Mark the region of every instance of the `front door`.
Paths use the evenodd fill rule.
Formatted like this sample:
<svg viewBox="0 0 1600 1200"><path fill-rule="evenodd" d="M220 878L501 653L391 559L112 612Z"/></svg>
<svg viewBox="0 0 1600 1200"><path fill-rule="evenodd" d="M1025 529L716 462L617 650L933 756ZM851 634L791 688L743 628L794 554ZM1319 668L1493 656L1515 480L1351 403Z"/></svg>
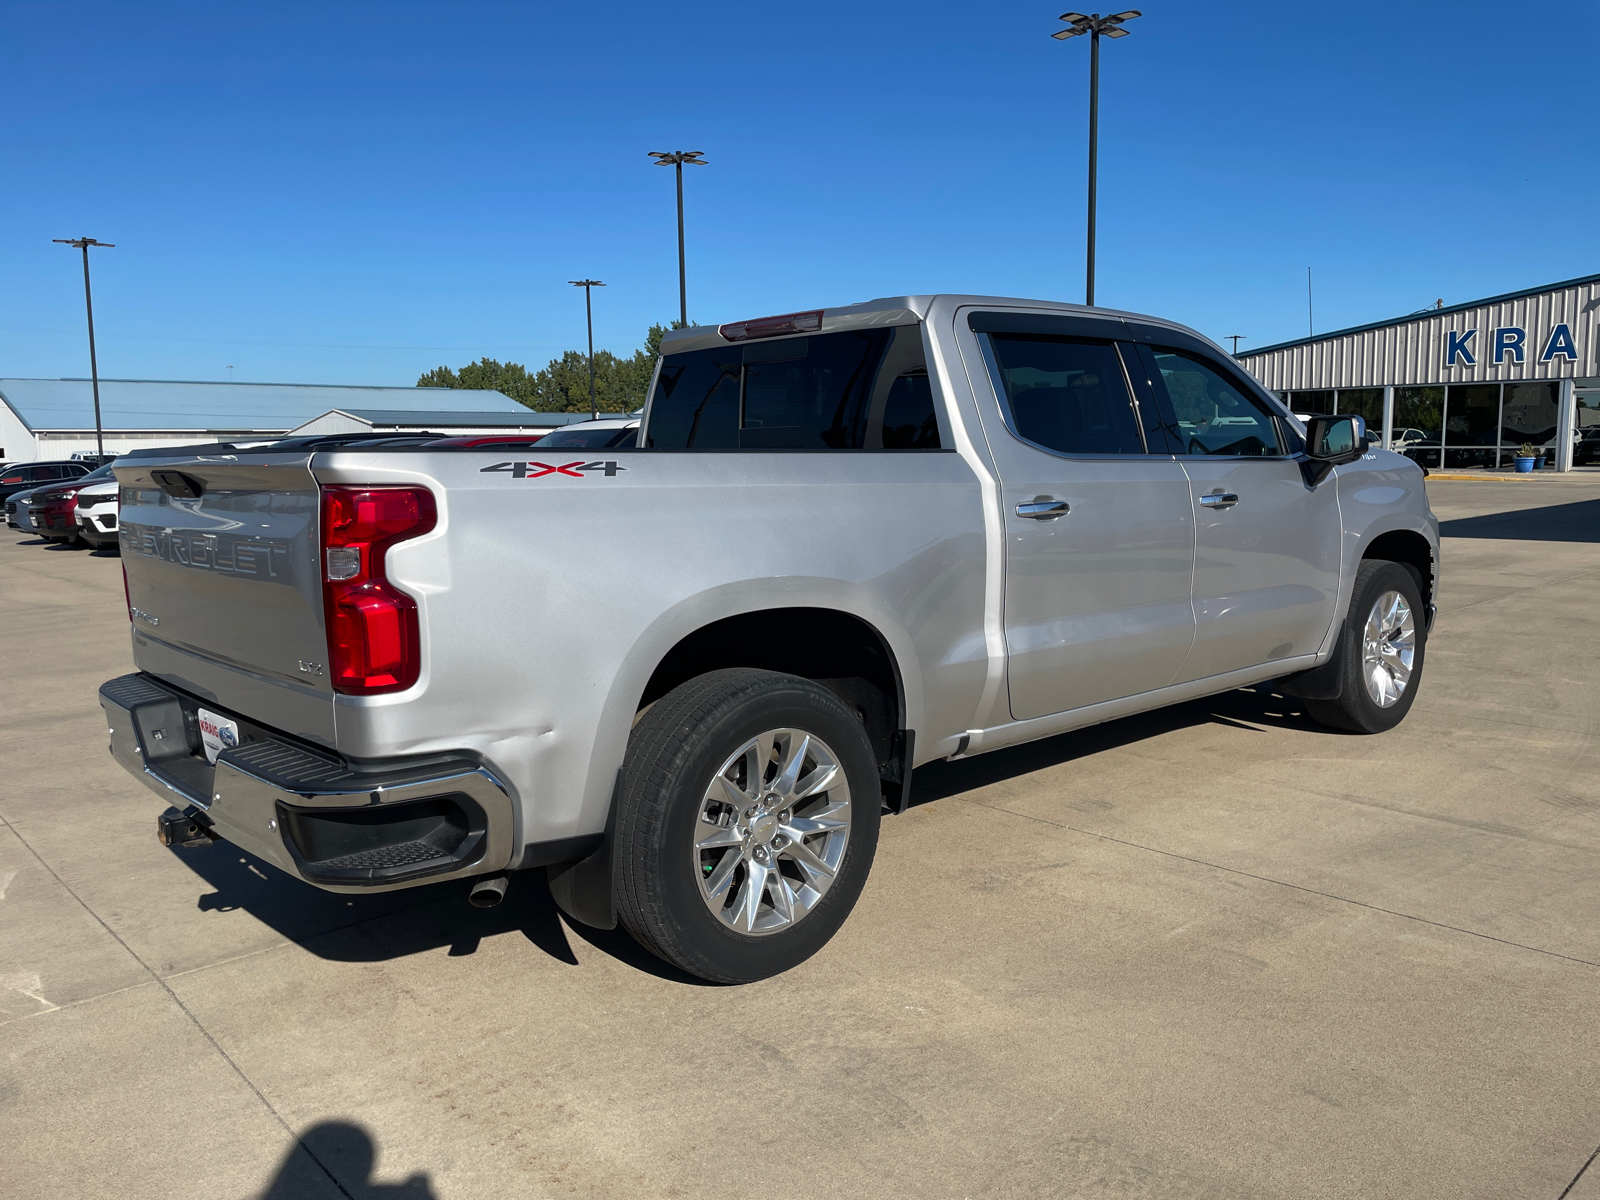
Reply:
<svg viewBox="0 0 1600 1200"><path fill-rule="evenodd" d="M1111 340L1033 332L1012 334L993 326L999 314L987 314L991 328L979 334L1000 405L981 406L1000 477L1006 536L1004 614L1011 715L1019 721L1155 690L1171 683L1190 650L1195 625L1190 598L1195 525L1187 478L1174 456L1150 454L1117 347Z"/></svg>
<svg viewBox="0 0 1600 1200"><path fill-rule="evenodd" d="M1168 406L1184 453L1179 460L1188 476L1196 528L1193 604L1197 625L1194 647L1177 679L1183 683L1317 651L1334 618L1340 579L1341 528L1336 479L1324 478L1315 489L1308 487L1297 462L1287 457L1281 428L1263 400L1228 368L1200 353L1141 346L1157 402Z"/></svg>

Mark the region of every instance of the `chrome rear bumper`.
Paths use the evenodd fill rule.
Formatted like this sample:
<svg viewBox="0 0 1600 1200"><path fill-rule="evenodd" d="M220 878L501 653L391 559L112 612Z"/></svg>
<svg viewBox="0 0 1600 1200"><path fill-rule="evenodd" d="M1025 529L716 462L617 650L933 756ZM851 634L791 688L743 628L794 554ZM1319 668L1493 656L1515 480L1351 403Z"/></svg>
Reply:
<svg viewBox="0 0 1600 1200"><path fill-rule="evenodd" d="M239 716L243 744L223 750L213 768L199 748L195 699L142 673L111 679L99 689L113 757L166 803L192 807L214 833L306 882L337 893L389 890L501 870L510 862L513 846L513 808L507 790L484 764L466 756L438 755L353 765L261 728Z"/></svg>

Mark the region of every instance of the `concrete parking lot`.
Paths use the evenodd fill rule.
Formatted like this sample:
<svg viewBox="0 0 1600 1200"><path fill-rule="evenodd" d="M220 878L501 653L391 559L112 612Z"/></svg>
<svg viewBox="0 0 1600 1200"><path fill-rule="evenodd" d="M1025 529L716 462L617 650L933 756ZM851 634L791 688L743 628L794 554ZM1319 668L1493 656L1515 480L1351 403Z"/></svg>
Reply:
<svg viewBox="0 0 1600 1200"><path fill-rule="evenodd" d="M0 540L0 647L8 688L0 736L0 1195L168 1197L1210 1197L1599 1198L1600 1064L1600 751L1594 740L1600 706L1600 480L1556 479L1430 483L1447 538L1441 610L1416 708L1398 731L1368 739L1323 731L1268 688L1242 692L916 773L918 807L886 822L877 864L856 914L824 953L791 974L746 988L713 988L676 975L616 935L566 924L537 878L517 878L499 909L471 910L461 884L367 899L319 893L226 846L173 852L154 840L155 799L109 759L96 685L132 668L117 558L59 549L9 531Z"/></svg>

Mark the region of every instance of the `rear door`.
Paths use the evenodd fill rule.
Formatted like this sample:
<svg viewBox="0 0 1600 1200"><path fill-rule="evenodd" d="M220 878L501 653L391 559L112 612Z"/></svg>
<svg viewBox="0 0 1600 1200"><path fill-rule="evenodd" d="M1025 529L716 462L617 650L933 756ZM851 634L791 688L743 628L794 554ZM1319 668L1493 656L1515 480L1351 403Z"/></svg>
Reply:
<svg viewBox="0 0 1600 1200"><path fill-rule="evenodd" d="M1194 585L1196 642L1176 681L1186 682L1317 651L1333 620L1339 586L1341 522L1335 480L1327 479L1314 489L1307 487L1298 462L1288 456L1281 427L1265 403L1233 369L1195 348L1167 348L1157 343L1138 347L1149 387L1180 441L1196 526Z"/></svg>
<svg viewBox="0 0 1600 1200"><path fill-rule="evenodd" d="M1010 707L1013 719L1024 720L1159 689L1172 683L1192 644L1195 624L1190 597L1194 547L1194 521L1187 479L1149 414L1135 403L1117 344L1121 323L1076 318L976 312L970 315L999 404L981 406L988 440L999 473L1006 535L1004 615Z"/></svg>
<svg viewBox="0 0 1600 1200"><path fill-rule="evenodd" d="M333 693L327 674L318 527L320 494L306 451L201 458L141 459L114 469L120 486L120 542L133 618L136 663L140 668L253 720L333 745Z"/></svg>

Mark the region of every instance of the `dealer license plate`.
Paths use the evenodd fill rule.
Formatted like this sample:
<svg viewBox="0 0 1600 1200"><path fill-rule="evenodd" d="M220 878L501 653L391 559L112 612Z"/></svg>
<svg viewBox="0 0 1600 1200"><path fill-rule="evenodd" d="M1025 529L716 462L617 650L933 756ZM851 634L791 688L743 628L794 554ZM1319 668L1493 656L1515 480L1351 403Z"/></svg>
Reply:
<svg viewBox="0 0 1600 1200"><path fill-rule="evenodd" d="M209 763L214 764L222 750L237 746L240 742L237 722L201 708L197 710L203 746Z"/></svg>

